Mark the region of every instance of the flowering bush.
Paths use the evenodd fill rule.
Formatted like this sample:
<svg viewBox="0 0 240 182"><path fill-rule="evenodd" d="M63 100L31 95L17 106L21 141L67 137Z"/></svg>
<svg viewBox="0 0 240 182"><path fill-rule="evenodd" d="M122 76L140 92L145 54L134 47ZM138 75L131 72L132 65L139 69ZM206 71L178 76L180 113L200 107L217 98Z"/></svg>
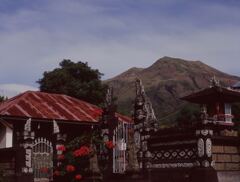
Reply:
<svg viewBox="0 0 240 182"><path fill-rule="evenodd" d="M113 144L113 141L107 141L106 143L105 141L105 145L108 149L112 149L116 146Z"/></svg>
<svg viewBox="0 0 240 182"><path fill-rule="evenodd" d="M66 149L64 145L61 145L57 147L58 152L59 151L64 151L62 152L66 151Z"/></svg>
<svg viewBox="0 0 240 182"><path fill-rule="evenodd" d="M65 145L59 145L57 148L57 154L56 158L57 162L57 167L53 173L55 177L56 178L61 179L56 181L64 181L77 182L83 179L88 175L92 175L93 174L90 168L90 166L89 159L93 157L94 159L93 155L96 155L96 148L92 146L95 146L100 144L104 146L108 149L108 151L114 148L114 145L112 141L110 141L103 143L102 139L95 133L90 133L74 139L67 144Z"/></svg>
<svg viewBox="0 0 240 182"><path fill-rule="evenodd" d="M57 171L54 171L53 175L56 176L60 176L61 175L60 171L56 170Z"/></svg>
<svg viewBox="0 0 240 182"><path fill-rule="evenodd" d="M74 157L78 157L85 156L89 155L91 151L89 147L85 146L81 146L83 147L79 147L81 148L76 150L73 152Z"/></svg>
<svg viewBox="0 0 240 182"><path fill-rule="evenodd" d="M75 177L76 180L81 180L82 178L83 177L79 174L78 173Z"/></svg>
<svg viewBox="0 0 240 182"><path fill-rule="evenodd" d="M60 155L58 155L57 158L59 160L64 160L65 158L66 157L62 154Z"/></svg>
<svg viewBox="0 0 240 182"><path fill-rule="evenodd" d="M75 171L75 167L72 165L67 165L66 167L66 171L69 172L74 172Z"/></svg>
<svg viewBox="0 0 240 182"><path fill-rule="evenodd" d="M96 144L97 142L97 137L93 136L93 134L86 134L81 137L78 137L69 142L68 144L64 145L60 145L56 148L57 152L56 161L57 159L57 166L53 174L54 174L55 178L57 178L57 181L64 181L76 182L81 180L88 174L89 168L89 160L93 155L96 151L93 150L92 145Z"/></svg>

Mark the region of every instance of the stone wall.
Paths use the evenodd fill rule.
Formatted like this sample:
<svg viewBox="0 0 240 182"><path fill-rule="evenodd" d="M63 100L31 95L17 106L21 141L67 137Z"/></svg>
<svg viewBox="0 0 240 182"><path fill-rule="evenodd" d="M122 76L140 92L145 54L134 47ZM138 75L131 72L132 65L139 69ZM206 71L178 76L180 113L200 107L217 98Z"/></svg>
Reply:
<svg viewBox="0 0 240 182"><path fill-rule="evenodd" d="M14 149L10 148L5 148L7 149L0 149L0 170L2 174L0 174L0 179L3 179L4 181L5 182L15 182L15 168L16 170L15 162L15 158L16 154Z"/></svg>
<svg viewBox="0 0 240 182"><path fill-rule="evenodd" d="M218 182L239 182L240 180L240 171L230 171L226 172L222 171L218 171L220 172L217 172L218 180Z"/></svg>
<svg viewBox="0 0 240 182"><path fill-rule="evenodd" d="M240 170L240 155L239 148L236 146L213 146L212 148L213 158L214 162L215 160L215 164L214 168L218 171L235 171Z"/></svg>

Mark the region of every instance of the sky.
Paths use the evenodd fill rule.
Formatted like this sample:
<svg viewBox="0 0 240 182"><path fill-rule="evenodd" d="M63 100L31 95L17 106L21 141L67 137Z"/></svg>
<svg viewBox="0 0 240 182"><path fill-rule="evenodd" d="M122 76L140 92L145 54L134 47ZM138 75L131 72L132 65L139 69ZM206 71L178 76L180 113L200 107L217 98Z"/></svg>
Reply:
<svg viewBox="0 0 240 182"><path fill-rule="evenodd" d="M87 62L93 68L98 69L104 74L103 79L111 78L132 67L148 67L158 59L164 56L176 57L191 60L199 60L222 71L240 76L240 0L121 0L0 0L0 84L21 84L38 87L37 80L41 78L44 71L50 71L57 67L60 61L64 59Z"/></svg>

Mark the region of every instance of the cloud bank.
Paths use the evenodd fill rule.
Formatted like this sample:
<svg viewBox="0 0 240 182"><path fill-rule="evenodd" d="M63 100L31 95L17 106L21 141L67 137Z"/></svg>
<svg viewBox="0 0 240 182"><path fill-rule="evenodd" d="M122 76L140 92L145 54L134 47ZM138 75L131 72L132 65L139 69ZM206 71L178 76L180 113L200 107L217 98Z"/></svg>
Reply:
<svg viewBox="0 0 240 182"><path fill-rule="evenodd" d="M16 84L0 84L0 96L4 96L10 98L26 91L37 91L38 89L34 87L26 85Z"/></svg>
<svg viewBox="0 0 240 182"><path fill-rule="evenodd" d="M232 74L240 75L239 69L240 65L239 59L240 49L240 4L236 1L202 1L152 0L85 0L38 0L34 1L28 0L22 0L14 3L7 0L0 0L0 64L0 83L16 83L37 86L36 81L41 78L43 72L55 68L62 59L67 58L76 61L88 62L90 66L98 69L105 74L104 79L112 77L131 67L145 67L149 66L160 57L167 56L178 57L191 60L200 60L223 71Z"/></svg>

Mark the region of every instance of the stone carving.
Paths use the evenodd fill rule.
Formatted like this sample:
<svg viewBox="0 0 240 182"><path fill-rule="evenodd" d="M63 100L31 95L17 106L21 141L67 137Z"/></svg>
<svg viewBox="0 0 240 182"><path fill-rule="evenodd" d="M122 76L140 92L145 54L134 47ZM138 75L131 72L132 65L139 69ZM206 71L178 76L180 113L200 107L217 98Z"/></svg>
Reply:
<svg viewBox="0 0 240 182"><path fill-rule="evenodd" d="M219 79L218 81L214 75L210 80L210 88L215 87L219 87L220 85Z"/></svg>
<svg viewBox="0 0 240 182"><path fill-rule="evenodd" d="M31 118L29 118L26 122L26 124L24 126L24 131L27 132L31 132Z"/></svg>
<svg viewBox="0 0 240 182"><path fill-rule="evenodd" d="M127 168L126 166L127 171L139 171L139 165L136 153L137 153L137 151L134 140L133 132L131 132L128 139L128 161Z"/></svg>
<svg viewBox="0 0 240 182"><path fill-rule="evenodd" d="M204 136L208 135L209 131L207 130L201 130L201 134Z"/></svg>
<svg viewBox="0 0 240 182"><path fill-rule="evenodd" d="M100 176L100 171L98 163L97 153L96 150L96 146L93 144L91 144L91 148L92 148L94 152L92 156L90 157L89 162L90 166L89 168L92 173L99 174Z"/></svg>
<svg viewBox="0 0 240 182"><path fill-rule="evenodd" d="M107 92L105 100L105 107L107 108L113 104L113 88L111 87L110 86L107 90Z"/></svg>
<svg viewBox="0 0 240 182"><path fill-rule="evenodd" d="M32 151L33 145L32 141L34 138L35 137L34 132L31 132L31 118L29 118L26 122L24 126L24 128L23 137L24 141L21 145L21 147L22 145L25 151L25 164L23 168L22 166L22 172L25 173L31 173L33 172L32 163Z"/></svg>
<svg viewBox="0 0 240 182"><path fill-rule="evenodd" d="M152 132L157 131L158 127L157 120L151 103L148 97L146 96L142 82L140 79L136 79L135 85L136 89L136 95L134 107L134 112L133 117L134 115L134 129L135 137L134 135L138 159L139 166L143 168L147 168L152 165L151 164L150 157L145 157L148 156L152 156L149 154L151 154L149 150L148 149L148 145L147 141L150 136L151 131Z"/></svg>
<svg viewBox="0 0 240 182"><path fill-rule="evenodd" d="M195 166L195 164L193 163L165 163L161 164L152 164L151 167L154 168L190 168Z"/></svg>
<svg viewBox="0 0 240 182"><path fill-rule="evenodd" d="M201 166L200 162L198 161L196 161L194 166L198 167Z"/></svg>
<svg viewBox="0 0 240 182"><path fill-rule="evenodd" d="M151 156L152 156L152 161L155 163L161 163L164 159L164 161L169 160L177 160L196 159L197 157L197 152L195 148L186 148L184 149L177 149L167 150L154 151Z"/></svg>
<svg viewBox="0 0 240 182"><path fill-rule="evenodd" d="M214 167L215 165L215 161L211 161L211 167Z"/></svg>
<svg viewBox="0 0 240 182"><path fill-rule="evenodd" d="M198 147L198 155L199 157L203 157L204 155L204 140L201 138L198 139L198 145L197 143Z"/></svg>
<svg viewBox="0 0 240 182"><path fill-rule="evenodd" d="M138 131L134 132L134 139L135 145L138 151L140 149L141 145L140 143L141 141L140 135Z"/></svg>
<svg viewBox="0 0 240 182"><path fill-rule="evenodd" d="M209 167L210 165L209 161L205 160L203 161L202 162L202 166L205 167Z"/></svg>
<svg viewBox="0 0 240 182"><path fill-rule="evenodd" d="M141 95L145 96L145 93L143 85L141 80L137 78L136 81L136 96L141 96Z"/></svg>
<svg viewBox="0 0 240 182"><path fill-rule="evenodd" d="M181 141L167 142L166 143L160 142L155 144L151 144L151 146L156 146L154 147L159 146L167 146L176 145L189 144L193 144L197 143L197 140L190 140L188 141Z"/></svg>
<svg viewBox="0 0 240 182"><path fill-rule="evenodd" d="M212 142L210 138L209 137L206 141L206 155L209 157L213 156L212 155Z"/></svg>
<svg viewBox="0 0 240 182"><path fill-rule="evenodd" d="M60 130L58 125L56 121L54 119L53 121L53 134L61 133L60 132Z"/></svg>

